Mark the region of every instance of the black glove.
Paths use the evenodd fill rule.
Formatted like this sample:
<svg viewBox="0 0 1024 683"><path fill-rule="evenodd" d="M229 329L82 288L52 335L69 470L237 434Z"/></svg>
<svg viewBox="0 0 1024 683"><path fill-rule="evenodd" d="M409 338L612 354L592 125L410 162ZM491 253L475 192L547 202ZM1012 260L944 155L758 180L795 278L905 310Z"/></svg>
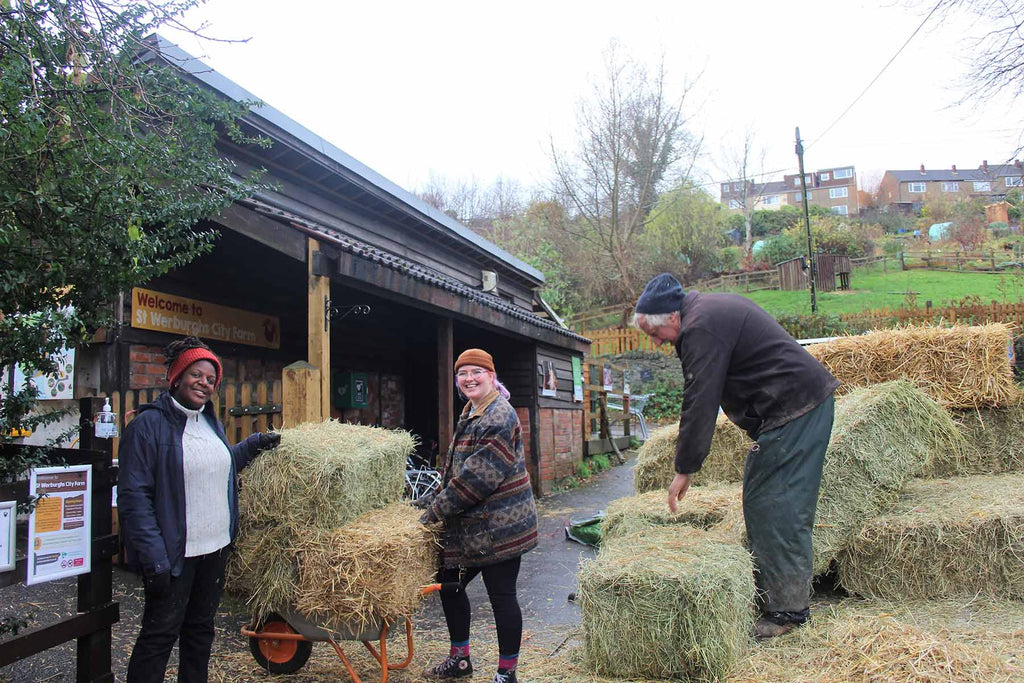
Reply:
<svg viewBox="0 0 1024 683"><path fill-rule="evenodd" d="M257 450L260 451L268 450L276 447L280 444L281 438L281 434L278 432L273 432L269 433L258 433Z"/></svg>
<svg viewBox="0 0 1024 683"><path fill-rule="evenodd" d="M146 575L144 578L145 596L152 598L161 598L167 594L170 588L171 580L171 572L168 570L161 573L152 575Z"/></svg>

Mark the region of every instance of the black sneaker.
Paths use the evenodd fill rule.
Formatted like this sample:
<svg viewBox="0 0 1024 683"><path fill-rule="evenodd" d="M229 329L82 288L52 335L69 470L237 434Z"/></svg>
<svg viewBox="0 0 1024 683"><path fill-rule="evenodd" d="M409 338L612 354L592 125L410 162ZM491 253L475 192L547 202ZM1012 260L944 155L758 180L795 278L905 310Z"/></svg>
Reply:
<svg viewBox="0 0 1024 683"><path fill-rule="evenodd" d="M432 679L450 679L467 677L472 675L473 669L470 658L456 655L450 655L436 666L424 670L423 675Z"/></svg>
<svg viewBox="0 0 1024 683"><path fill-rule="evenodd" d="M518 683L516 672L516 669L512 669L504 674L499 670L494 677L492 683Z"/></svg>

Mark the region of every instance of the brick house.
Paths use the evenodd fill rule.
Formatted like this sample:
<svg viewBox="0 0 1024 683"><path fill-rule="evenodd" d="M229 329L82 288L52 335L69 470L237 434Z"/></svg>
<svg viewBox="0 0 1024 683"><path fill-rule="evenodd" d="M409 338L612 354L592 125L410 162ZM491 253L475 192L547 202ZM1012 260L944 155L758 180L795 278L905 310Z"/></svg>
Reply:
<svg viewBox="0 0 1024 683"><path fill-rule="evenodd" d="M879 189L879 200L882 205L906 212L918 212L926 201L948 200L954 202L980 198L990 202L998 202L1004 198L1009 189L1024 187L1024 167L1019 160L1010 164L990 165L985 161L976 169L959 169L954 164L948 169L926 169L923 164L916 170L887 170L883 176Z"/></svg>
<svg viewBox="0 0 1024 683"><path fill-rule="evenodd" d="M812 206L822 207L842 216L858 215L860 210L855 169L852 165L821 169L806 174L808 203ZM799 174L784 175L782 181L763 183L746 182L746 198L752 210L777 210L786 205L802 209L803 195ZM743 209L744 181L730 181L721 184L721 201L731 213L741 213Z"/></svg>

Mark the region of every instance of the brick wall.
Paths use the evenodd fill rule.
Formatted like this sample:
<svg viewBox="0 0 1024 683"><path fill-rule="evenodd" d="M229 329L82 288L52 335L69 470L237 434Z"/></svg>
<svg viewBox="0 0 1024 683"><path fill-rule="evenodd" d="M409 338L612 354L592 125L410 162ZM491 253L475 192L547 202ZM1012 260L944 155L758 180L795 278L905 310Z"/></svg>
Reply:
<svg viewBox="0 0 1024 683"><path fill-rule="evenodd" d="M158 387L164 387L166 371L163 347L156 346L132 345L129 351L129 388L134 389ZM244 359L226 357L221 357L224 382L238 382L276 380L281 378L283 370L283 362L250 358Z"/></svg>

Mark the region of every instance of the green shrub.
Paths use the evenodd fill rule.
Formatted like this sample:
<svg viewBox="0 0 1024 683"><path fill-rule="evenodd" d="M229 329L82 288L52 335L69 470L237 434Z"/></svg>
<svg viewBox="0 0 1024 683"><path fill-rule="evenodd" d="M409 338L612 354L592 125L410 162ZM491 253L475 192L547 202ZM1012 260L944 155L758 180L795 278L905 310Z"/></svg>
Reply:
<svg viewBox="0 0 1024 683"><path fill-rule="evenodd" d="M683 384L661 380L650 389L653 395L647 404L644 410L645 417L652 420L662 420L678 415L683 395Z"/></svg>
<svg viewBox="0 0 1024 683"><path fill-rule="evenodd" d="M591 469L589 464L584 460L577 464L577 469L576 476L580 479L588 479L591 475Z"/></svg>
<svg viewBox="0 0 1024 683"><path fill-rule="evenodd" d="M858 334L866 331L871 328L869 324L859 324L855 321L843 320L838 313L820 313L818 314L787 314L777 315L776 318L780 325L796 339L804 339L837 336L848 334Z"/></svg>
<svg viewBox="0 0 1024 683"><path fill-rule="evenodd" d="M591 459L591 465L595 470L597 472L605 471L611 467L611 462L608 454L602 453L594 455Z"/></svg>

